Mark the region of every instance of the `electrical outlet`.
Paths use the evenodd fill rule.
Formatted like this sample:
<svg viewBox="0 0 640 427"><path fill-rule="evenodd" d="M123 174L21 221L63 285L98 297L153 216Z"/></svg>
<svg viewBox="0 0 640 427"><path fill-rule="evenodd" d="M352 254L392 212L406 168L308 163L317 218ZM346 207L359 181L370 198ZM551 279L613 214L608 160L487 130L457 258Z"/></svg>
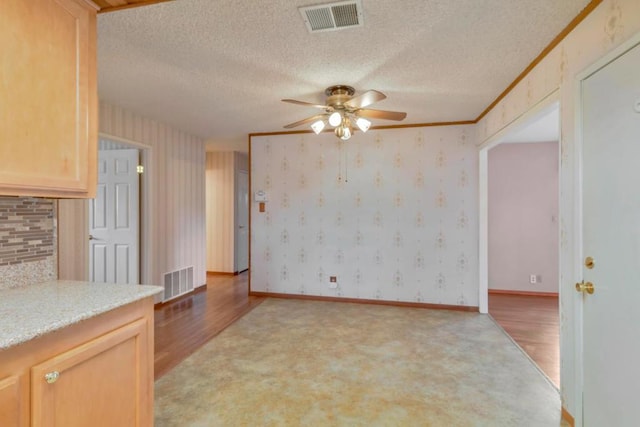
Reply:
<svg viewBox="0 0 640 427"><path fill-rule="evenodd" d="M531 274L530 277L530 283L533 284L537 283L537 276L535 274Z"/></svg>
<svg viewBox="0 0 640 427"><path fill-rule="evenodd" d="M330 276L330 280L329 287L331 289L336 289L338 286L337 280L337 276Z"/></svg>

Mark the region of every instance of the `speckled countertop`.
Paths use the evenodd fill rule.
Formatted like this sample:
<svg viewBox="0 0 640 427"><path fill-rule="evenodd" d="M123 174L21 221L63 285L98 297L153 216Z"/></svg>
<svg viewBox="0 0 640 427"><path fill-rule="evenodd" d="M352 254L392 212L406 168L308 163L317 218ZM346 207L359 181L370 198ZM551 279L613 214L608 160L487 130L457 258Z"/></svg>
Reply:
<svg viewBox="0 0 640 427"><path fill-rule="evenodd" d="M0 290L0 350L8 348L127 304L161 292L163 288L155 286L96 283L77 281L52 281L39 284Z"/></svg>

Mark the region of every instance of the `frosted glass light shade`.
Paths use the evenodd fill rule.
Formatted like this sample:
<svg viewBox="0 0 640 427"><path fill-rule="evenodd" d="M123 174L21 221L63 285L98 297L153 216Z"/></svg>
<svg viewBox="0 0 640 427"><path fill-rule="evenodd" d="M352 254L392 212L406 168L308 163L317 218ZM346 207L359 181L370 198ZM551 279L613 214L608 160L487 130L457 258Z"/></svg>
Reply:
<svg viewBox="0 0 640 427"><path fill-rule="evenodd" d="M322 120L318 120L311 125L312 130L316 133L314 134L319 134L324 129L325 125L324 121Z"/></svg>
<svg viewBox="0 0 640 427"><path fill-rule="evenodd" d="M328 120L330 125L335 127L341 124L342 120L342 117L340 113L339 112L335 112L330 115Z"/></svg>
<svg viewBox="0 0 640 427"><path fill-rule="evenodd" d="M362 132L366 132L370 127L371 126L371 122L368 120L363 118L359 118L356 120L356 124L358 127Z"/></svg>
<svg viewBox="0 0 640 427"><path fill-rule="evenodd" d="M340 138L343 140L349 140L352 135L352 131L350 127L346 127L345 126L341 127L343 128L342 136Z"/></svg>

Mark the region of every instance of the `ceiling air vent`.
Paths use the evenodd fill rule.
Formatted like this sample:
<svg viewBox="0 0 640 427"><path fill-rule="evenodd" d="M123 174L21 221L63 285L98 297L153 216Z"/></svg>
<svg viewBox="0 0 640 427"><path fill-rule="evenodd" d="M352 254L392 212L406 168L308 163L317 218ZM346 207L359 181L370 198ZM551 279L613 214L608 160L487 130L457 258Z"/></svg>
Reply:
<svg viewBox="0 0 640 427"><path fill-rule="evenodd" d="M352 0L305 7L300 7L299 10L304 20L308 30L312 33L316 32L331 31L339 30L354 27L362 26L363 18L361 0Z"/></svg>

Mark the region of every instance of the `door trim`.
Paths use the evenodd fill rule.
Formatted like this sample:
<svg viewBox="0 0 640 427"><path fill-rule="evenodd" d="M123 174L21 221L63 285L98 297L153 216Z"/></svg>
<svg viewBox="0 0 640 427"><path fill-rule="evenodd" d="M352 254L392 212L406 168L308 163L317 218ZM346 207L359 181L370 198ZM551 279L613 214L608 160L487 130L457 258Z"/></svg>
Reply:
<svg viewBox="0 0 640 427"><path fill-rule="evenodd" d="M583 256L583 216L582 212L583 194L582 169L583 129L582 111L583 107L582 82L635 47L640 45L640 31L627 40L598 59L575 75L573 82L574 122L574 178L573 207L574 211L573 220L573 231L574 237L571 243L573 247L571 251L574 255L572 277L574 283L581 282L583 270L582 262ZM574 311L575 351L574 368L576 383L576 398L575 425L582 426L584 422L583 415L584 367L583 352L584 348L583 333L583 303L581 294L574 292Z"/></svg>

